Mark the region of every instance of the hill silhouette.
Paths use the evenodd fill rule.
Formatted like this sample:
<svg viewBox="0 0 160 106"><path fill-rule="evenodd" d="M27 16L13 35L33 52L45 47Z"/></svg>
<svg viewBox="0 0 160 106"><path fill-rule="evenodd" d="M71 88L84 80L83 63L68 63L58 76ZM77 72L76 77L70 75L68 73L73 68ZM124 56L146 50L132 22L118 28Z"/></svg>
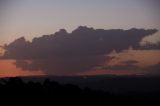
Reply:
<svg viewBox="0 0 160 106"><path fill-rule="evenodd" d="M1 106L6 105L17 105L21 106L36 105L43 105L47 106L54 105L106 105L134 105L132 106L139 105L155 105L159 104L160 91L140 93L141 92L128 92L120 94L116 93L111 93L106 91L98 90L92 90L88 88L83 88L83 89L75 85L71 84L60 84L57 82L46 79L43 83L37 82L27 81L29 82L24 82L21 78L15 77L16 78L2 79L1 78L0 89L0 104Z"/></svg>

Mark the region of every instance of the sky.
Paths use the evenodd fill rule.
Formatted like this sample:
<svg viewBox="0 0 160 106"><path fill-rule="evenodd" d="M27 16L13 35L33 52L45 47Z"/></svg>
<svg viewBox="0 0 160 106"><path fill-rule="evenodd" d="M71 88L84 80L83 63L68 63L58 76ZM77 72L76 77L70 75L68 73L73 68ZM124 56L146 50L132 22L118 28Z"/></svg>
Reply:
<svg viewBox="0 0 160 106"><path fill-rule="evenodd" d="M7 44L10 45L10 43L19 38L23 36L26 40L20 39L24 44L28 45L25 40L31 41L35 38L38 38L42 40L41 37L43 35L48 35L53 34L61 29L66 29L67 33L71 34L80 26L94 27L94 30L99 29L123 29L126 31L132 28L145 29L155 29L160 30L160 25L159 18L160 20L159 7L160 3L159 0L0 0L0 46ZM124 48L121 52L111 57L115 59L106 62L107 65L111 65L111 67L106 67L105 62L102 64L105 66L98 67L94 67L94 71L81 72L80 75L89 74L89 75L96 74L133 74L137 73L138 74L145 73L138 70L145 70L144 66L148 67L154 65L159 64L160 62L159 51L159 49L153 50L132 50L133 53L131 57L126 59L124 51L129 48ZM38 71L21 71L25 68L20 65L17 65L18 58L8 58L8 63L6 62L7 60L5 59L0 60L0 76L32 75L36 75L47 74L42 71L45 67L41 67L42 72ZM136 64L136 71L127 71L121 67L124 70L113 71L112 65L119 66L119 63L129 60L139 61ZM145 43L150 42L157 45L160 40L160 31L146 36L147 34L142 38L141 44L145 46ZM0 47L0 56L1 56L3 51L5 50ZM35 63L32 65L39 64L43 64L31 59ZM154 60L156 60L149 63L145 63L145 61ZM122 59L116 61L117 56ZM9 67L11 67L14 71L11 72ZM17 46L14 45L15 48L18 52ZM150 58L146 60L145 55ZM140 56L143 59L136 58ZM10 50L11 46L6 50ZM126 53L130 55L130 51ZM108 51L107 54L102 55L109 55ZM116 60L115 64L112 62ZM127 46L132 46L131 44ZM155 59L155 55L157 58Z"/></svg>
<svg viewBox="0 0 160 106"><path fill-rule="evenodd" d="M159 0L1 0L0 7L0 19L1 23L0 28L0 45L10 42L21 36L24 36L31 41L33 37L40 36L48 34L52 34L62 28L64 28L70 32L76 28L81 25L86 26L97 28L111 29L115 29L119 28L123 29L127 29L135 27L138 28L155 28L160 29L159 18L160 20L159 7Z"/></svg>

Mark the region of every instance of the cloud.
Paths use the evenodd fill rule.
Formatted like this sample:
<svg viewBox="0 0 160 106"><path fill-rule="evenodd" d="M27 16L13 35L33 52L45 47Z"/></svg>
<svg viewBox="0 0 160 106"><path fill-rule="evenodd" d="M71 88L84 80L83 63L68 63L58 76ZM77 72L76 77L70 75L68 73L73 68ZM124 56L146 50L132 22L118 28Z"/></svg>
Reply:
<svg viewBox="0 0 160 106"><path fill-rule="evenodd" d="M144 74L155 75L160 74L160 54L159 56L160 51L158 50L125 50L122 52L111 55L108 55L112 57L112 59L110 60L102 66L98 67L100 69L108 71L109 70L113 71L117 71L117 73L122 71L139 73Z"/></svg>
<svg viewBox="0 0 160 106"><path fill-rule="evenodd" d="M140 45L140 49L151 50L155 50L159 49L160 51L160 32L159 31L155 33L155 34L144 37L140 43L141 47Z"/></svg>
<svg viewBox="0 0 160 106"><path fill-rule="evenodd" d="M149 44L147 43L151 44L155 44L160 42L160 31L159 31L154 34L143 38L141 42L140 41L141 45Z"/></svg>
<svg viewBox="0 0 160 106"><path fill-rule="evenodd" d="M134 63L130 62L132 63L128 62L130 63L126 62L128 63L124 62L123 64L123 62L118 64L111 65L107 65L99 67L99 69L106 70L106 71L111 70L113 72L117 71L116 72L118 73L122 71L126 71L126 73L130 72L128 73L136 72L133 74L138 74L153 75L160 75L160 63L159 63L152 65L144 67L137 65L138 63L138 61Z"/></svg>
<svg viewBox="0 0 160 106"><path fill-rule="evenodd" d="M102 29L96 29L90 28L83 26L81 26L76 29L70 33L69 33L64 29L59 30L59 31L54 34L48 35L44 35L41 37L35 38L31 41L33 42L26 41L24 37L22 37L9 44L4 47L6 51L5 52L3 57L0 58L7 59L14 59L16 60L15 65L19 68L21 68L25 70L42 70L44 73L49 74L77 74L77 73L85 71L90 70L95 67L102 64L107 60L106 55L110 53L111 51L115 50L119 52L131 46L134 47L139 47L139 43L142 39L144 37L153 34L158 31L155 29L151 29L147 30L143 29L135 29L135 28L127 30L117 29L106 30ZM30 60L32 62L27 62L26 60Z"/></svg>
<svg viewBox="0 0 160 106"><path fill-rule="evenodd" d="M155 44L149 43L151 42L146 42L146 44L141 46L142 47L140 47L137 49L144 50L160 50L160 42L158 42Z"/></svg>
<svg viewBox="0 0 160 106"><path fill-rule="evenodd" d="M63 75L71 75L76 74L89 70L94 67L98 65L103 64L105 60L105 57L103 56L83 56L81 57L57 57L50 59L37 59L29 60L32 62L27 62L27 60L16 60L15 64L17 68L20 68L24 70L31 70L29 71L36 70L44 70L42 71L46 73L44 74L48 74Z"/></svg>
<svg viewBox="0 0 160 106"><path fill-rule="evenodd" d="M138 63L138 61L134 60L126 60L128 61L124 61L121 63L128 64L129 65Z"/></svg>
<svg viewBox="0 0 160 106"><path fill-rule="evenodd" d="M134 60L128 60L126 61L122 61L117 64L111 65L108 64L108 65L102 67L102 69L109 70L117 71L118 70L122 71L123 70L132 71L130 70L134 71L132 70L138 70L143 69L136 65L138 63L138 61Z"/></svg>

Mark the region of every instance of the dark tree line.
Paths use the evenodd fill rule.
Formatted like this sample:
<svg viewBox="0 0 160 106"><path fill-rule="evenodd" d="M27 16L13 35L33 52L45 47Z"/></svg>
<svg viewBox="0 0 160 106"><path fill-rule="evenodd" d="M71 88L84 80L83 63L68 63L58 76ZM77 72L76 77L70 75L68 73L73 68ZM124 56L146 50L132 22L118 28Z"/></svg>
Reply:
<svg viewBox="0 0 160 106"><path fill-rule="evenodd" d="M51 80L47 79L42 83L29 81L30 82L24 82L21 78L15 77L17 78L11 78L7 80L5 79L1 79L0 84L0 106L7 105L17 105L24 106L24 105L28 106L32 105L36 105L53 106L58 104L59 105L96 105L98 106L105 105L105 106L110 104L119 105L143 105L158 104L159 103L160 92L145 93L127 92L129 93L119 94L114 94L107 92L95 90L90 90L92 89L86 88L82 89L75 85L71 84L67 84L63 85L58 83L54 81L49 81Z"/></svg>

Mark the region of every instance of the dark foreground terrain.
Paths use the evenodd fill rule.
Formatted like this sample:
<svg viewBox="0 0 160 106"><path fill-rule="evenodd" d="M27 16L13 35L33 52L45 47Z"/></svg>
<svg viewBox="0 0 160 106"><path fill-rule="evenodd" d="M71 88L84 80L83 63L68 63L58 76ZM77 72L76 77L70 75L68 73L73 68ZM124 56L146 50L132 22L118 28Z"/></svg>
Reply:
<svg viewBox="0 0 160 106"><path fill-rule="evenodd" d="M0 79L0 106L6 106L10 105L15 106L30 106L34 105L36 106L41 105L45 106L64 105L75 105L73 106L82 105L95 105L99 106L106 105L104 106L111 105L126 105L130 106L141 105L160 105L160 88L159 84L160 78L158 77L142 77L138 77L134 78L130 77L107 77L107 78L103 76L101 77L92 77L88 79L87 77L75 79L73 78L62 78L62 80L61 81L56 78L51 78L51 80L47 79L39 81L33 80L33 78L30 82L29 79L26 81L27 78L21 78L23 79L16 77L14 78ZM53 79L57 80L53 82ZM69 83L70 80L70 85ZM108 90L107 88L108 85ZM91 88L93 87L94 89ZM101 89L99 88L102 87Z"/></svg>

